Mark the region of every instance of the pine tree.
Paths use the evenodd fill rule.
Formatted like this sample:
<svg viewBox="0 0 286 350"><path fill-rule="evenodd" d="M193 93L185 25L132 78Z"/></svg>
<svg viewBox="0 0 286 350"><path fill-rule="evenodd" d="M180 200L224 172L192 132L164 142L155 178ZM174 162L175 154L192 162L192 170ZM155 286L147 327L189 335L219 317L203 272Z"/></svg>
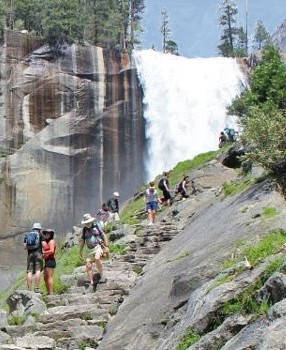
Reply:
<svg viewBox="0 0 286 350"><path fill-rule="evenodd" d="M166 52L166 44L170 37L169 37L171 32L169 26L169 18L168 14L166 10L164 10L161 12L162 20L161 31L163 38L163 52Z"/></svg>
<svg viewBox="0 0 286 350"><path fill-rule="evenodd" d="M218 7L221 13L219 20L219 25L223 28L222 33L220 39L222 44L218 45L219 52L222 56L227 57L235 57L235 45L238 33L239 33L239 29L237 26L236 16L238 12L236 5L230 0L223 0L222 4Z"/></svg>
<svg viewBox="0 0 286 350"><path fill-rule="evenodd" d="M271 40L271 37L269 33L266 29L262 21L260 20L259 19L256 23L255 29L254 40L254 48L260 50L262 49L264 45L269 44Z"/></svg>
<svg viewBox="0 0 286 350"><path fill-rule="evenodd" d="M176 42L170 38L171 31L169 27L169 18L168 14L166 10L163 10L161 13L162 17L161 34L162 32L163 40L163 52L166 53L178 54L178 46Z"/></svg>

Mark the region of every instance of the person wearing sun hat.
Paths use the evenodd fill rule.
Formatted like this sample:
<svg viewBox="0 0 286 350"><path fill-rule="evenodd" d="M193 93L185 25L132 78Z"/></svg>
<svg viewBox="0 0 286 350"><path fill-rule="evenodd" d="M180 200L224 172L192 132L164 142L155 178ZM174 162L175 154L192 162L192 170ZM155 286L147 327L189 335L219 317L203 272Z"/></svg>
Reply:
<svg viewBox="0 0 286 350"><path fill-rule="evenodd" d="M34 291L38 293L41 292L39 288L41 277L41 273L43 269L42 248L42 243L43 237L41 233L42 228L40 223L37 222L33 224L31 231L26 233L24 238L23 245L27 252L27 279L26 279L28 290L32 290L32 285L34 281Z"/></svg>
<svg viewBox="0 0 286 350"><path fill-rule="evenodd" d="M46 289L48 294L53 294L54 290L54 270L56 266L55 254L56 250L56 244L54 238L54 230L50 229L44 229L43 231L44 241L42 242L43 252L43 256L45 264L44 269L44 278Z"/></svg>
<svg viewBox="0 0 286 350"><path fill-rule="evenodd" d="M93 287L94 283L93 272L93 264L95 263L98 271L100 275L99 283L105 283L107 279L103 277L103 265L101 259L103 256L105 247L108 247L108 241L106 236L102 228L94 222L97 220L88 213L84 214L81 223L83 225L82 236L81 235L79 254L81 259L83 259L83 249L86 244L88 251L88 255L86 261L86 270L89 280L91 286Z"/></svg>

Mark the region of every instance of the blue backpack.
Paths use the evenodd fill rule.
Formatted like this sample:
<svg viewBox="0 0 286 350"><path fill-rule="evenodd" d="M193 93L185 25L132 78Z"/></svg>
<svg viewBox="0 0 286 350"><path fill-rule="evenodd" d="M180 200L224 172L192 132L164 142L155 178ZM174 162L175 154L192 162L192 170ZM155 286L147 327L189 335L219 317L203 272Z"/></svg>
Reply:
<svg viewBox="0 0 286 350"><path fill-rule="evenodd" d="M28 233L27 232L25 239L26 246L28 251L31 250L38 250L36 249L40 248L40 233L36 231L32 231Z"/></svg>

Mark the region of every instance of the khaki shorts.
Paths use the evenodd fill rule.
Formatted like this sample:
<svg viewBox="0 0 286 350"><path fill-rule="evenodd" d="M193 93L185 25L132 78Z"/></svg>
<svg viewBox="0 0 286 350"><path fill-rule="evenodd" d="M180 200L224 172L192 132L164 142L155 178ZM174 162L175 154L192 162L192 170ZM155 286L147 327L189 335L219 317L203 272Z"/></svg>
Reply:
<svg viewBox="0 0 286 350"><path fill-rule="evenodd" d="M96 259L100 259L101 258L103 254L103 250L99 244L94 248L93 248L89 251L88 256L86 260L86 262L94 262Z"/></svg>
<svg viewBox="0 0 286 350"><path fill-rule="evenodd" d="M108 222L115 222L120 221L120 218L118 213L117 212L115 213L110 213L108 220Z"/></svg>
<svg viewBox="0 0 286 350"><path fill-rule="evenodd" d="M41 252L37 251L36 252L32 252L28 253L27 260L27 272L34 274L38 271L42 271L43 269L43 263L42 256Z"/></svg>

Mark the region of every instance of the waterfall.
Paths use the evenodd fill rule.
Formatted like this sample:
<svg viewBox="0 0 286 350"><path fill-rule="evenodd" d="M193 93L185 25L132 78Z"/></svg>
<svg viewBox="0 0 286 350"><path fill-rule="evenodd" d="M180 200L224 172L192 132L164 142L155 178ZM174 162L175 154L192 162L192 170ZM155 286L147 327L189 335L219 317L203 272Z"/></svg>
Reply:
<svg viewBox="0 0 286 350"><path fill-rule="evenodd" d="M148 159L146 159L146 168L148 175L148 179L152 179L157 175L172 168L180 161L192 158L200 153L217 149L219 133L226 127L233 127L237 129L236 119L226 115L226 107L242 90L246 85L246 79L235 59L217 57L213 58L194 58L190 59L169 54L158 53L153 50L134 51L134 59L140 82L143 88L144 96L144 116L146 120L146 134L148 141Z"/></svg>

